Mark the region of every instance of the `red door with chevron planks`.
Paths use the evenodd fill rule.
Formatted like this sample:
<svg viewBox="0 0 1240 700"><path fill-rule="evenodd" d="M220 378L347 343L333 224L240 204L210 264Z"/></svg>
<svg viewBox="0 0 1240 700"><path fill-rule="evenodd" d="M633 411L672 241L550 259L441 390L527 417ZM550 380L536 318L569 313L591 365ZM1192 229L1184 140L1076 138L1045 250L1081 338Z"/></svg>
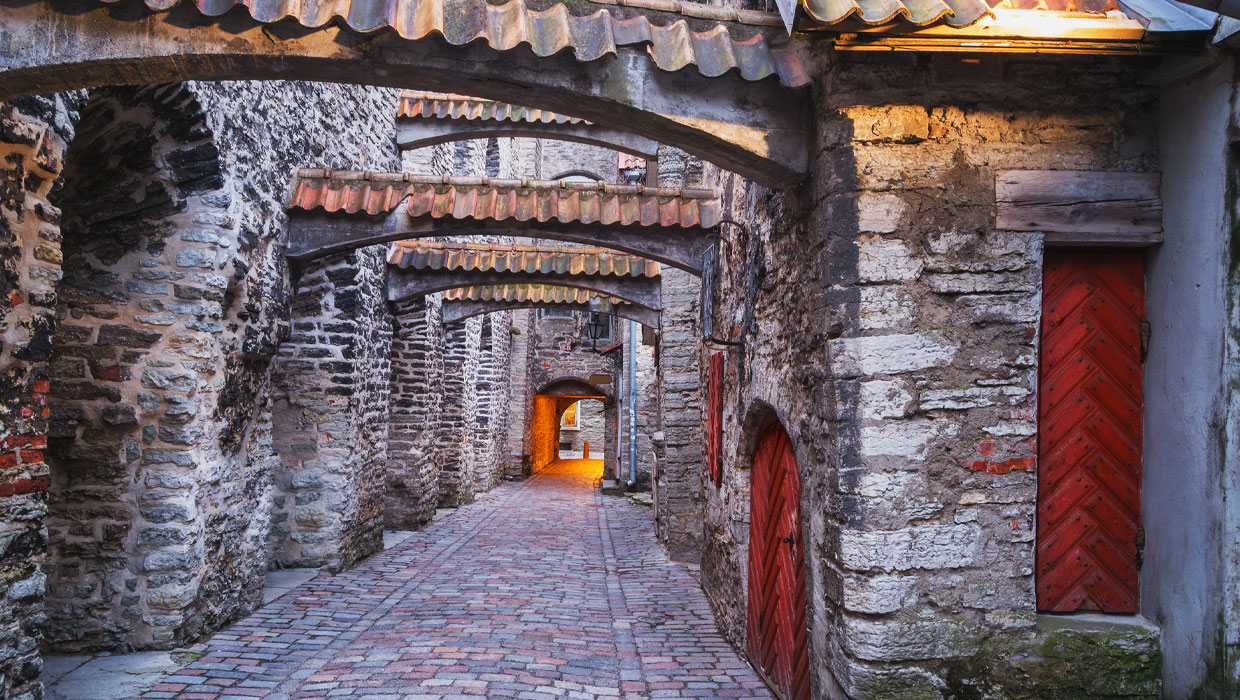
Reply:
<svg viewBox="0 0 1240 700"><path fill-rule="evenodd" d="M755 445L752 469L747 624L747 652L752 663L783 700L809 700L810 689L803 546L800 512L800 480L791 440L779 422L771 419L761 431Z"/></svg>
<svg viewBox="0 0 1240 700"><path fill-rule="evenodd" d="M1143 364L1141 329L1145 316L1144 255L1136 250L1048 248L1045 257L1039 379L1039 407L1036 595L1038 610L1053 612L1096 611L1116 613L1137 613L1142 455Z"/></svg>

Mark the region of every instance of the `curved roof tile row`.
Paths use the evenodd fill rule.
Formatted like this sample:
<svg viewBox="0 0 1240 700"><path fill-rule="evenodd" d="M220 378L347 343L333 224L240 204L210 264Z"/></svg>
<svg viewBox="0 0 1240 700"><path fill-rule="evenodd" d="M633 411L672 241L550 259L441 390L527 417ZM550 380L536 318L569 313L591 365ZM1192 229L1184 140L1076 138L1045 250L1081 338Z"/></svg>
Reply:
<svg viewBox="0 0 1240 700"><path fill-rule="evenodd" d="M311 29L338 22L361 34L391 29L404 39L417 40L436 34L457 47L480 41L501 52L526 44L538 56L548 56L571 49L578 61L593 61L617 52L619 46L645 46L658 68L673 72L694 64L703 75L713 78L735 70L744 79L754 81L776 75L789 88L807 85L811 79L796 52L789 48L777 15L712 7L695 3L663 0L613 0L609 2L573 1L573 10L564 2L547 3L545 8L530 7L533 0L513 0L495 5L486 0L192 0L201 13L216 17L242 5L257 22L274 23L290 18ZM180 4L183 0L144 0L152 11L166 11Z"/></svg>
<svg viewBox="0 0 1240 700"><path fill-rule="evenodd" d="M971 25L983 18L992 15L990 6L982 0L802 0L801 4L807 15L820 24L830 25L849 20L856 20L868 25L879 25L901 20L917 26L926 26L940 21L951 26L960 27Z"/></svg>
<svg viewBox="0 0 1240 700"><path fill-rule="evenodd" d="M641 257L600 248L582 247L578 248L517 245L446 243L421 241L400 241L393 245L388 258L390 264L403 269L424 270L521 272L525 273L630 277L659 277L659 263Z"/></svg>
<svg viewBox="0 0 1240 700"><path fill-rule="evenodd" d="M649 188L639 185L467 177L454 177L403 173L385 174L303 169L295 185L291 206L307 210L321 209L330 212L381 214L394 211L404 202L409 217L429 216L433 218L506 220L602 224L712 228L719 222L718 198L713 190L678 188Z"/></svg>
<svg viewBox="0 0 1240 700"><path fill-rule="evenodd" d="M562 304L588 304L593 298L603 296L593 291L553 285L531 285L491 285L456 288L444 292L444 299L451 301L501 301L508 302ZM613 304L627 304L623 300L613 297L607 297L608 301Z"/></svg>
<svg viewBox="0 0 1240 700"><path fill-rule="evenodd" d="M580 123L589 124L586 120L567 116L540 109L515 105L479 98L455 94L412 91L405 91L399 100L397 118L427 118L502 121L534 123L576 124Z"/></svg>

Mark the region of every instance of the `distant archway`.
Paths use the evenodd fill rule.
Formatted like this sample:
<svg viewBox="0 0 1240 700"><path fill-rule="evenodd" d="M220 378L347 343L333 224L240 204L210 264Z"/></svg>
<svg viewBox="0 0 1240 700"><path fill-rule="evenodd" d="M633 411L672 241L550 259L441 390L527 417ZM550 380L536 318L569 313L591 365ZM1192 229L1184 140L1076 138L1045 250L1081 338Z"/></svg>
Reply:
<svg viewBox="0 0 1240 700"><path fill-rule="evenodd" d="M576 377L561 377L545 383L535 392L530 420L530 446L531 471L536 472L559 459L563 425L562 418L567 410L582 401L599 401L603 407L603 427L600 444L591 444L591 451L604 451L605 447L615 440L614 402L608 391L584 379Z"/></svg>

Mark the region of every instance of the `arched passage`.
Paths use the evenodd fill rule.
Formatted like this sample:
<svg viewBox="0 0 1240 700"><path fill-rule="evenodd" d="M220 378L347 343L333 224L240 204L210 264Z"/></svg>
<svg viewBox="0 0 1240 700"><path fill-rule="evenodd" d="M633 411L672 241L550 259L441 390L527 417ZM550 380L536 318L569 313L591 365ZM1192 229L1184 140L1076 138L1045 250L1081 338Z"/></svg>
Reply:
<svg viewBox="0 0 1240 700"><path fill-rule="evenodd" d="M783 187L802 180L808 166L806 95L767 78L779 75L785 85L802 86L809 81L794 43L772 48L771 41L786 42L775 15L750 13L759 23L717 22L704 33L689 30L683 14L659 13L644 31L618 30L610 13L602 9L586 19L570 17L564 5L545 11L532 11L519 0L498 7L479 0L454 4L416 3L424 12L403 13L377 7L351 14L339 25L326 26L334 16L303 16L286 23L284 7L272 4L273 16L256 21L227 1L210 7L220 18L206 17L187 1L168 11L150 11L138 4L62 11L57 3L37 2L7 7L0 28L11 39L0 52L0 99L96 86L190 80L297 79L462 92L518 104L529 103L619 129L639 130L658 141L669 143L764 184ZM683 38L686 30L708 43L724 40L732 49L698 57ZM421 40L434 31L447 41ZM699 70L676 70L694 62ZM460 20L445 24L445 12Z"/></svg>
<svg viewBox="0 0 1240 700"><path fill-rule="evenodd" d="M564 412L579 402L591 400L602 402L605 408L612 403L609 396L604 390L584 379L573 377L564 377L545 384L535 392L530 420L530 433L529 452L531 459L531 469L536 472L559 458L559 449ZM606 446L614 437L614 425L605 418L612 411L605 409L604 423L606 427L603 438ZM591 445L592 449L605 447Z"/></svg>

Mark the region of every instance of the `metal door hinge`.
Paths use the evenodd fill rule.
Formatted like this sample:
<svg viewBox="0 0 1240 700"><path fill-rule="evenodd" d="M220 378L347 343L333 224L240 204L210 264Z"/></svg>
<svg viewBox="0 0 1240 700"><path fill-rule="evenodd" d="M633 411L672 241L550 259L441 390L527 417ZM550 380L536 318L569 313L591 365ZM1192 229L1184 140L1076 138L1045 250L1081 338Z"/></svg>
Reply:
<svg viewBox="0 0 1240 700"><path fill-rule="evenodd" d="M1148 353L1151 334L1151 326L1148 320L1143 320L1140 325L1140 341L1141 345L1140 349L1142 362L1144 362Z"/></svg>
<svg viewBox="0 0 1240 700"><path fill-rule="evenodd" d="M1138 526L1136 533L1136 567L1139 572L1141 570L1143 563L1143 557L1146 540L1145 530L1142 526Z"/></svg>

